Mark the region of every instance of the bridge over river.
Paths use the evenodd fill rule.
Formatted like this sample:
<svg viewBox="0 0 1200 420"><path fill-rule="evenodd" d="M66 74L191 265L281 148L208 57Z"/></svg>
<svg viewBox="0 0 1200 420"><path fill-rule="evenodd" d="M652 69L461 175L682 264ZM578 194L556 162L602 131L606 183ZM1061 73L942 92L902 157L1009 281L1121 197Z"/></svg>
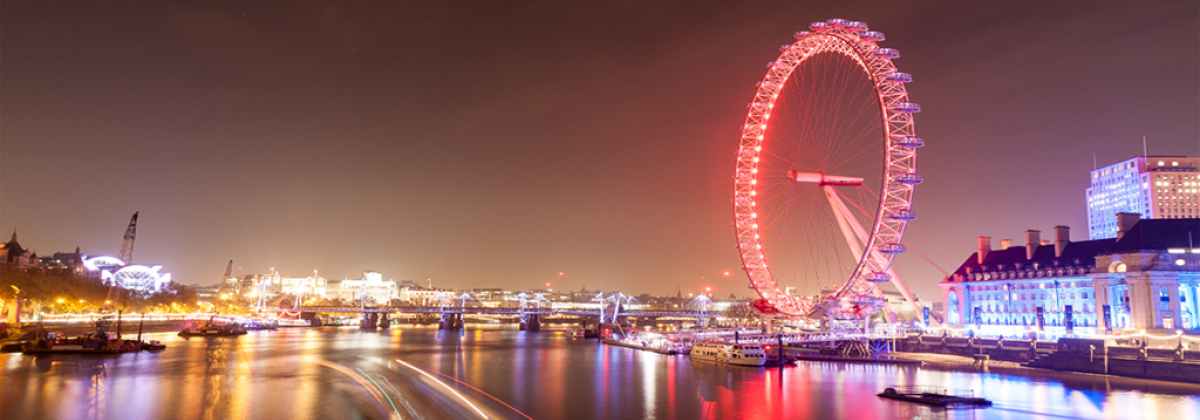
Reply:
<svg viewBox="0 0 1200 420"><path fill-rule="evenodd" d="M364 326L388 327L389 322L387 314L403 314L438 315L440 328L453 329L462 328L464 317L468 315L491 316L510 316L516 318L522 328L534 331L540 329L541 319L549 317L576 317L582 319L596 319L599 324L615 324L622 325L631 318L655 320L666 319L695 321L700 324L719 316L721 314L698 310L687 309L681 310L655 309L624 309L624 307L570 308L491 307L465 306L304 306L289 308L266 308L267 311L287 313L310 319L318 313L339 314L362 314Z"/></svg>

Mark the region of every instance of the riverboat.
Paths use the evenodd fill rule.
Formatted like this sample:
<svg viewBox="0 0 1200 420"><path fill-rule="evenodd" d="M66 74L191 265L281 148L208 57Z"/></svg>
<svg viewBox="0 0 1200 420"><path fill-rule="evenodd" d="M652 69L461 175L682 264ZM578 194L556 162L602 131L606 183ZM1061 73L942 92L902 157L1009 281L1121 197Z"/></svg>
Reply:
<svg viewBox="0 0 1200 420"><path fill-rule="evenodd" d="M248 332L239 325L235 324L231 325L215 325L210 324L197 328L185 328L177 334L182 337L230 337L244 335Z"/></svg>
<svg viewBox="0 0 1200 420"><path fill-rule="evenodd" d="M5 344L0 347L0 353L20 353L33 342L23 340Z"/></svg>
<svg viewBox="0 0 1200 420"><path fill-rule="evenodd" d="M897 386L884 389L884 393L876 394L880 397L941 407L984 407L991 406L992 402L983 398L975 397L972 390L956 390L911 386Z"/></svg>
<svg viewBox="0 0 1200 420"><path fill-rule="evenodd" d="M595 329L581 328L574 328L571 334L573 338L583 339L584 338L597 338L598 334Z"/></svg>
<svg viewBox="0 0 1200 420"><path fill-rule="evenodd" d="M764 366L767 361L767 356L762 346L757 344L744 344L709 341L700 341L693 344L689 356L694 359L743 366Z"/></svg>
<svg viewBox="0 0 1200 420"><path fill-rule="evenodd" d="M240 321L243 328L247 330L263 330L276 329L280 326L276 320L260 319L247 319Z"/></svg>
<svg viewBox="0 0 1200 420"><path fill-rule="evenodd" d="M166 348L166 345L157 340L151 341L142 343L142 350L152 351L163 350Z"/></svg>
<svg viewBox="0 0 1200 420"><path fill-rule="evenodd" d="M297 319L281 318L275 321L278 327L306 327L310 326L310 321L303 319Z"/></svg>
<svg viewBox="0 0 1200 420"><path fill-rule="evenodd" d="M31 355L54 354L117 354L139 350L139 344L133 341L119 339L115 333L97 334L88 334L73 338L59 337L54 333L49 333L45 337L41 337L24 348L21 353Z"/></svg>

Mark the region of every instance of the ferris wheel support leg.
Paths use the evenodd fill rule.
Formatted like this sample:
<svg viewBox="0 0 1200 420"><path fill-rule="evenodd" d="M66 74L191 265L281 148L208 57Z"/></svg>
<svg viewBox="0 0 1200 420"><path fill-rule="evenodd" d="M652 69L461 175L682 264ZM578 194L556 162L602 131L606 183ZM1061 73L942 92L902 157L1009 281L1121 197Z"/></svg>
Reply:
<svg viewBox="0 0 1200 420"><path fill-rule="evenodd" d="M853 216L836 191L831 185L824 185L824 189L834 211L835 216L855 257L861 260L863 244L866 240L866 230ZM889 266L887 272L895 286L914 311L920 312L920 308L915 301L907 287L899 276L897 276L893 268ZM896 322L896 315L889 310L885 310L885 315L890 323ZM882 297L882 293L877 286L875 290L875 296Z"/></svg>
<svg viewBox="0 0 1200 420"><path fill-rule="evenodd" d="M836 220L852 253L857 260L862 260L863 243L866 237L865 230L853 217L848 208L842 200L836 190L830 185L825 185L822 187L830 203Z"/></svg>

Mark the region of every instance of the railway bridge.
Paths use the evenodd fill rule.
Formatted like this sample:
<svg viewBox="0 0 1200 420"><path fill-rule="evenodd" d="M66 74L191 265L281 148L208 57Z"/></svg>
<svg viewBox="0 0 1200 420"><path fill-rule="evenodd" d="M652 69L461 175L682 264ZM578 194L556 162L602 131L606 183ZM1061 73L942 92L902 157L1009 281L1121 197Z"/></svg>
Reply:
<svg viewBox="0 0 1200 420"><path fill-rule="evenodd" d="M599 305L595 308L540 308L518 307L453 306L303 306L288 308L266 308L267 311L281 312L310 319L318 313L339 314L360 314L362 318L362 326L386 328L390 326L389 314L401 314L438 315L440 329L462 329L465 316L474 315L512 317L517 320L522 330L539 331L542 319L554 317L576 317L584 319L597 319L600 324L611 324L624 325L631 318L656 320L661 319L672 319L693 321L702 324L720 315L703 310L627 309L623 306L612 305L605 307Z"/></svg>

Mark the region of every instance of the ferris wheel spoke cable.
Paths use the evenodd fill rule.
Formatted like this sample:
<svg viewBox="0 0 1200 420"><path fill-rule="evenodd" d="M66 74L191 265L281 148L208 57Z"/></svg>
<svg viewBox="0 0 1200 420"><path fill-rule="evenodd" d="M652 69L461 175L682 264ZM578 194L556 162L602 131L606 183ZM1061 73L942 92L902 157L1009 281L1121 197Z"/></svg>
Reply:
<svg viewBox="0 0 1200 420"><path fill-rule="evenodd" d="M838 149L834 152L821 153L817 155L828 157L831 161L826 161L824 166L831 168L835 166L832 160L841 155L842 151L855 149L854 145L852 140L862 136L852 136L838 129L847 120L852 122L861 119L869 104L857 99L864 88L870 86L861 80L856 83L848 76L846 71L836 71L832 76L825 74L818 80L800 89L793 90L793 96L799 96L807 93L834 97L833 104L821 110L841 110L846 108L846 103L860 102L859 108L851 112L827 112L828 118L802 120L810 123L811 130L822 138L827 138L829 141L815 143L823 146ZM835 86L841 90L835 95L831 95L827 92L823 92L819 86ZM826 71L833 66L819 64L818 68ZM853 95L846 92L853 84L855 89Z"/></svg>
<svg viewBox="0 0 1200 420"><path fill-rule="evenodd" d="M944 275L949 277L950 273L942 265L937 263L921 250L925 247L911 246L914 242L904 239L902 243L909 247L907 249L916 253L929 264ZM937 248L916 228L909 226L905 231L913 233L944 260L948 261L948 258ZM869 217L873 216L856 203L851 202L862 215ZM871 194L877 198L879 196L872 190L863 188L861 190Z"/></svg>
<svg viewBox="0 0 1200 420"><path fill-rule="evenodd" d="M801 198L801 188L790 181L786 184L771 185L773 187L786 188L790 190L786 198L781 199L784 195L773 195L777 199L764 203L764 207L772 207L777 200L783 207L775 213L780 215L762 229L763 238L781 238L779 247L785 249L815 249L814 242L819 242L825 239L814 241L815 235L795 235L790 233L810 231L815 233L812 213L820 211L820 207L811 205L812 200ZM768 253L768 263L788 272L787 278L794 280L787 285L811 289L813 279L818 278L816 258L811 257L806 260L802 259L792 260L782 260L774 258ZM801 273L808 270L812 273Z"/></svg>
<svg viewBox="0 0 1200 420"><path fill-rule="evenodd" d="M842 119L840 114L834 114L833 118L821 120L831 122L827 124L806 124L802 130L786 125L780 130L789 134L778 136L803 139L817 137L811 134L795 134L796 131L811 132L821 131L821 136L835 139L831 141L807 142L784 142L790 145L805 145L812 144L821 149L812 155L824 157L839 157L835 160L827 159L820 167L830 170L835 170L844 163L864 156L869 153L857 144L863 141L866 133L882 129L879 124L861 127L864 124L855 124L862 120L866 111L873 107L878 107L878 101L865 101L855 98L849 102L860 104L854 112L849 112L850 118ZM847 267L843 262L842 246L832 246L828 251L812 245L814 235L802 235L809 240L809 246L803 247L810 252L809 262L824 261L826 273L836 273L844 279ZM835 75L833 82L817 82L824 84L831 84L842 88L833 108L836 109L844 106L846 97L855 97L868 85L864 83L854 84L856 88L855 94L845 94L852 84ZM851 124L860 126L856 133L837 135L848 131L840 131L836 128L840 121L850 121ZM806 89L796 89L781 102L788 104L801 101L795 100ZM827 281L831 287L837 282L831 275L821 276L814 273L814 279ZM789 163L794 167L804 167L794 159L789 159ZM799 147L791 147L799 157L804 151ZM780 108L777 112L787 113L790 109ZM833 243L827 238L821 238L827 243ZM798 121L809 122L814 120L804 119ZM828 236L836 236L830 231ZM813 232L811 227L805 231ZM879 165L873 167L878 170ZM821 199L817 202L826 202ZM829 252L833 254L831 259Z"/></svg>
<svg viewBox="0 0 1200 420"><path fill-rule="evenodd" d="M811 142L812 146L808 151L797 149L796 154L811 154L824 157L823 162L815 166L823 172L836 172L845 174L846 170L839 170L840 167L868 155L871 152L861 145L867 142L862 140L870 131L881 131L881 126L877 124L873 126L865 126L858 128L858 132L854 135L841 140L818 142ZM788 159L789 163L797 167L804 167L808 166L800 163L804 158L803 157ZM814 136L806 134L790 134L785 137L804 138L810 138ZM781 131L793 131L789 128L782 128ZM775 157L780 154L772 153ZM873 167L878 169L879 165ZM854 119L861 119L859 116ZM803 144L810 144L808 141Z"/></svg>

